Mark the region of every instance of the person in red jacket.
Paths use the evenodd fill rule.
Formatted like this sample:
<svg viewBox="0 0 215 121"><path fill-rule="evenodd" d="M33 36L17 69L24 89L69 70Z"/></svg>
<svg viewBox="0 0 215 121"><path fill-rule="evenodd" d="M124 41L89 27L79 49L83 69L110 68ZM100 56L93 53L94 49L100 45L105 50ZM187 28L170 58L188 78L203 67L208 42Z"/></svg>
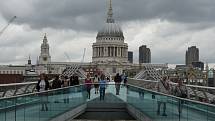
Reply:
<svg viewBox="0 0 215 121"><path fill-rule="evenodd" d="M85 84L87 92L88 97L87 95L88 99L90 99L90 94L92 83L91 78L90 80L90 76L91 75L87 74L87 78L85 80Z"/></svg>

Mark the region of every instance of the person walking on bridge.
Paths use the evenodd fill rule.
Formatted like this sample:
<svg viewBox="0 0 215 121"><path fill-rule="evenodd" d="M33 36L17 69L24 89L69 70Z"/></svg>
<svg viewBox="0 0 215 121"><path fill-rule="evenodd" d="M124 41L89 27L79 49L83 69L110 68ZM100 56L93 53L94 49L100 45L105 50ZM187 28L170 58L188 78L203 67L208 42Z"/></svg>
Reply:
<svg viewBox="0 0 215 121"><path fill-rule="evenodd" d="M99 82L100 94L100 100L104 100L105 95L106 83L105 76L103 73L100 78L101 78Z"/></svg>
<svg viewBox="0 0 215 121"><path fill-rule="evenodd" d="M60 80L58 75L56 75L55 78L52 83L52 89L56 89L61 88L62 82Z"/></svg>
<svg viewBox="0 0 215 121"><path fill-rule="evenodd" d="M118 72L114 78L115 85L116 91L116 95L119 95L120 87L122 79L120 75L119 74Z"/></svg>
<svg viewBox="0 0 215 121"><path fill-rule="evenodd" d="M39 79L37 84L36 87L37 91L42 93L39 94L41 100L40 101L42 102L40 102L42 106L41 112L42 111L48 111L48 105L47 107L48 100L48 96L47 92L43 92L46 91L49 89L49 84L47 76L43 73L43 74L40 75L40 79Z"/></svg>
<svg viewBox="0 0 215 121"><path fill-rule="evenodd" d="M98 94L99 88L99 84L100 80L98 76L96 75L95 74L93 81L95 90L95 94Z"/></svg>
<svg viewBox="0 0 215 121"><path fill-rule="evenodd" d="M87 78L85 79L85 83L87 94L88 99L90 99L91 94L91 90L92 82L90 78L90 74L87 74Z"/></svg>
<svg viewBox="0 0 215 121"><path fill-rule="evenodd" d="M183 98L187 98L188 92L188 91L186 87L187 86L183 84L183 79L178 79L178 83L175 88L175 95L178 97ZM178 111L180 115L182 112L182 110L184 102L182 99L179 99L178 102Z"/></svg>
<svg viewBox="0 0 215 121"><path fill-rule="evenodd" d="M162 93L169 94L170 94L170 88L169 81L166 79L168 79L165 75L162 79L162 80L159 81L157 85L157 91ZM162 116L167 116L166 111L167 96L161 95L156 95L157 97L157 102L158 106L157 111L157 115L160 115L160 108L162 104L163 106L163 111Z"/></svg>
<svg viewBox="0 0 215 121"><path fill-rule="evenodd" d="M66 77L63 77L63 82L62 83L64 90L63 88L64 98L64 103L69 103L69 89L65 87L68 87L69 85L69 80L68 76L64 76Z"/></svg>

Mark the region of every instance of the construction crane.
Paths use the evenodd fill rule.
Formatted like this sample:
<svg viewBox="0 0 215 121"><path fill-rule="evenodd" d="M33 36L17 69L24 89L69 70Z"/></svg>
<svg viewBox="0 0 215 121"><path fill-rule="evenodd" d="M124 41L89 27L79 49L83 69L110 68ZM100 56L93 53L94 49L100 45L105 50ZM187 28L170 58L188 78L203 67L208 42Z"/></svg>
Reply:
<svg viewBox="0 0 215 121"><path fill-rule="evenodd" d="M68 60L70 63L71 61L71 59L69 55L65 52L64 53L64 54Z"/></svg>
<svg viewBox="0 0 215 121"><path fill-rule="evenodd" d="M81 62L82 64L84 61L86 49L85 47L84 50L83 56Z"/></svg>
<svg viewBox="0 0 215 121"><path fill-rule="evenodd" d="M0 38L3 33L8 27L17 17L15 15L14 17L10 19L11 20L7 22L9 23L0 31Z"/></svg>

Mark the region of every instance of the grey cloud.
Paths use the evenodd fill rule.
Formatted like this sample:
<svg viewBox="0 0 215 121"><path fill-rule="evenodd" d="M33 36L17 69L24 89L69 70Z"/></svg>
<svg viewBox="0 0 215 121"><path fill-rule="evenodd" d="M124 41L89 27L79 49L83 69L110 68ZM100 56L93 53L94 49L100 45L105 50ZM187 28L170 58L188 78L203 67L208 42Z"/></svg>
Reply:
<svg viewBox="0 0 215 121"><path fill-rule="evenodd" d="M90 30L93 31L98 30L102 25L105 20L107 9L107 0L44 0L39 1L33 0L33 2L27 2L28 0L15 1L5 0L1 0L0 8L1 12L6 19L8 19L12 16L18 14L17 24L28 24L35 29L39 29L49 27L57 29L70 29L86 31ZM158 19L172 21L176 22L189 23L205 23L206 25L214 22L215 18L213 15L213 11L215 11L215 0L152 0L113 0L113 4L114 16L117 20L123 22L135 20L143 20ZM23 7L22 5L25 1L27 5L31 7ZM16 9L12 5L16 4ZM19 13L15 10L18 9ZM7 6L5 5L7 2Z"/></svg>
<svg viewBox="0 0 215 121"><path fill-rule="evenodd" d="M13 16L17 14L18 18L14 23L20 25L20 29L24 25L30 26L29 30L24 30L19 33L19 30L15 31L11 31L7 30L1 40L0 48L2 57L0 60L1 63L25 63L29 54L31 54L34 62L36 61L36 57L40 54L40 45L42 41L43 32L48 32L48 40L50 44L50 50L53 61L68 61L64 54L65 51L70 55L72 60L79 61L82 56L83 47L87 48L86 61L91 61L92 48L91 47L92 42L95 42L96 32L104 23L107 11L107 0L0 0L0 13L5 18L3 19L8 20ZM152 61L156 63L163 63L167 62L174 63L184 63L184 55L188 46L193 45L197 45L200 49L200 55L202 59L206 58L208 62L214 62L215 60L213 55L215 54L213 45L209 43L214 43L214 36L215 28L209 31L204 33L203 29L214 28L214 22L215 18L212 13L215 11L215 0L113 0L114 18L124 26L130 22L140 21L139 27L130 25L132 26L125 27L124 31L130 27L134 27L134 32L125 35L128 40L129 48L135 52L135 58L137 61L138 49L139 44L149 44L144 42L138 44L131 41L137 41L136 35L141 35L139 39L143 39L147 41L152 41L152 45L150 45L152 53ZM148 35L140 30L146 27L147 22L159 19L162 23L166 21L174 25L173 27L162 24L162 28L156 27L158 30L152 35ZM12 38L8 39L7 36L15 36ZM156 23L148 23L150 26ZM79 45L80 41L84 45ZM167 44L171 44L171 46L166 46ZM207 50L211 50L211 52L207 52ZM205 35L198 37L198 35Z"/></svg>

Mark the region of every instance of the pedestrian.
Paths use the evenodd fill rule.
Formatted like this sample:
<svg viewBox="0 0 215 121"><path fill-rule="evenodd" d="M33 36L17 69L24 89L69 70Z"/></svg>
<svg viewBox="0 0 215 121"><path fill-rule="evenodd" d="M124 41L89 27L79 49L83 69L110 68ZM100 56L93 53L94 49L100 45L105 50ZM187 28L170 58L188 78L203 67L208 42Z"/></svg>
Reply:
<svg viewBox="0 0 215 121"><path fill-rule="evenodd" d="M43 91L47 91L49 88L49 84L47 76L43 73L43 74L40 75L40 79L39 79L37 84L36 87L37 91L42 93L39 94L41 100L40 101L42 102L40 102L42 106L41 112L42 111L48 111L48 105L47 107L48 99L47 92L43 92Z"/></svg>
<svg viewBox="0 0 215 121"><path fill-rule="evenodd" d="M110 82L110 79L108 75L106 78L107 82Z"/></svg>
<svg viewBox="0 0 215 121"><path fill-rule="evenodd" d="M168 77L164 76L162 79L162 80L159 81L157 85L157 91L162 93L169 94L170 94L169 89L170 91L170 86L168 80L167 82ZM158 108L157 109L157 115L160 115L160 110L162 104L163 106L163 111L162 116L167 116L166 111L166 109L167 97L163 95L156 95L157 99Z"/></svg>
<svg viewBox="0 0 215 121"><path fill-rule="evenodd" d="M183 84L183 79L178 79L178 83L175 88L175 95L178 97L183 98L187 98L188 92L188 91L186 87L187 86ZM182 99L179 99L178 102L178 111L180 115L182 112L182 110L184 102Z"/></svg>
<svg viewBox="0 0 215 121"><path fill-rule="evenodd" d="M52 89L57 89L61 88L62 84L61 80L60 80L58 75L56 75L52 83ZM54 94L55 96L59 94L59 91L55 91ZM55 98L55 102L54 100L55 103L59 103L58 98Z"/></svg>
<svg viewBox="0 0 215 121"><path fill-rule="evenodd" d="M73 74L70 78L70 86L74 86L75 84L75 76Z"/></svg>
<svg viewBox="0 0 215 121"><path fill-rule="evenodd" d="M64 103L69 103L69 89L65 88L66 87L70 86L69 85L69 79L66 75L64 78L63 76L63 83L62 81L63 85L64 89L63 88L64 98Z"/></svg>
<svg viewBox="0 0 215 121"><path fill-rule="evenodd" d="M100 80L98 76L96 75L95 74L93 81L95 90L95 94L98 94L99 88L99 82Z"/></svg>
<svg viewBox="0 0 215 121"><path fill-rule="evenodd" d="M91 91L92 82L90 78L90 76L91 75L87 74L87 78L85 80L85 85L87 93L87 98L90 99L90 95L91 95L90 91Z"/></svg>
<svg viewBox="0 0 215 121"><path fill-rule="evenodd" d="M105 94L106 84L105 75L103 74L102 73L101 78L99 82L100 94L100 100L104 100Z"/></svg>
<svg viewBox="0 0 215 121"><path fill-rule="evenodd" d="M52 83L52 89L56 89L61 88L62 83L59 79L59 76L57 75L56 74L55 78Z"/></svg>
<svg viewBox="0 0 215 121"><path fill-rule="evenodd" d="M120 75L119 74L118 72L114 78L115 85L116 91L116 95L119 95L120 87L120 86L122 79Z"/></svg>
<svg viewBox="0 0 215 121"><path fill-rule="evenodd" d="M79 85L79 78L76 74L74 77L74 85Z"/></svg>
<svg viewBox="0 0 215 121"><path fill-rule="evenodd" d="M127 86L127 75L125 75L123 83L124 83L124 86Z"/></svg>

